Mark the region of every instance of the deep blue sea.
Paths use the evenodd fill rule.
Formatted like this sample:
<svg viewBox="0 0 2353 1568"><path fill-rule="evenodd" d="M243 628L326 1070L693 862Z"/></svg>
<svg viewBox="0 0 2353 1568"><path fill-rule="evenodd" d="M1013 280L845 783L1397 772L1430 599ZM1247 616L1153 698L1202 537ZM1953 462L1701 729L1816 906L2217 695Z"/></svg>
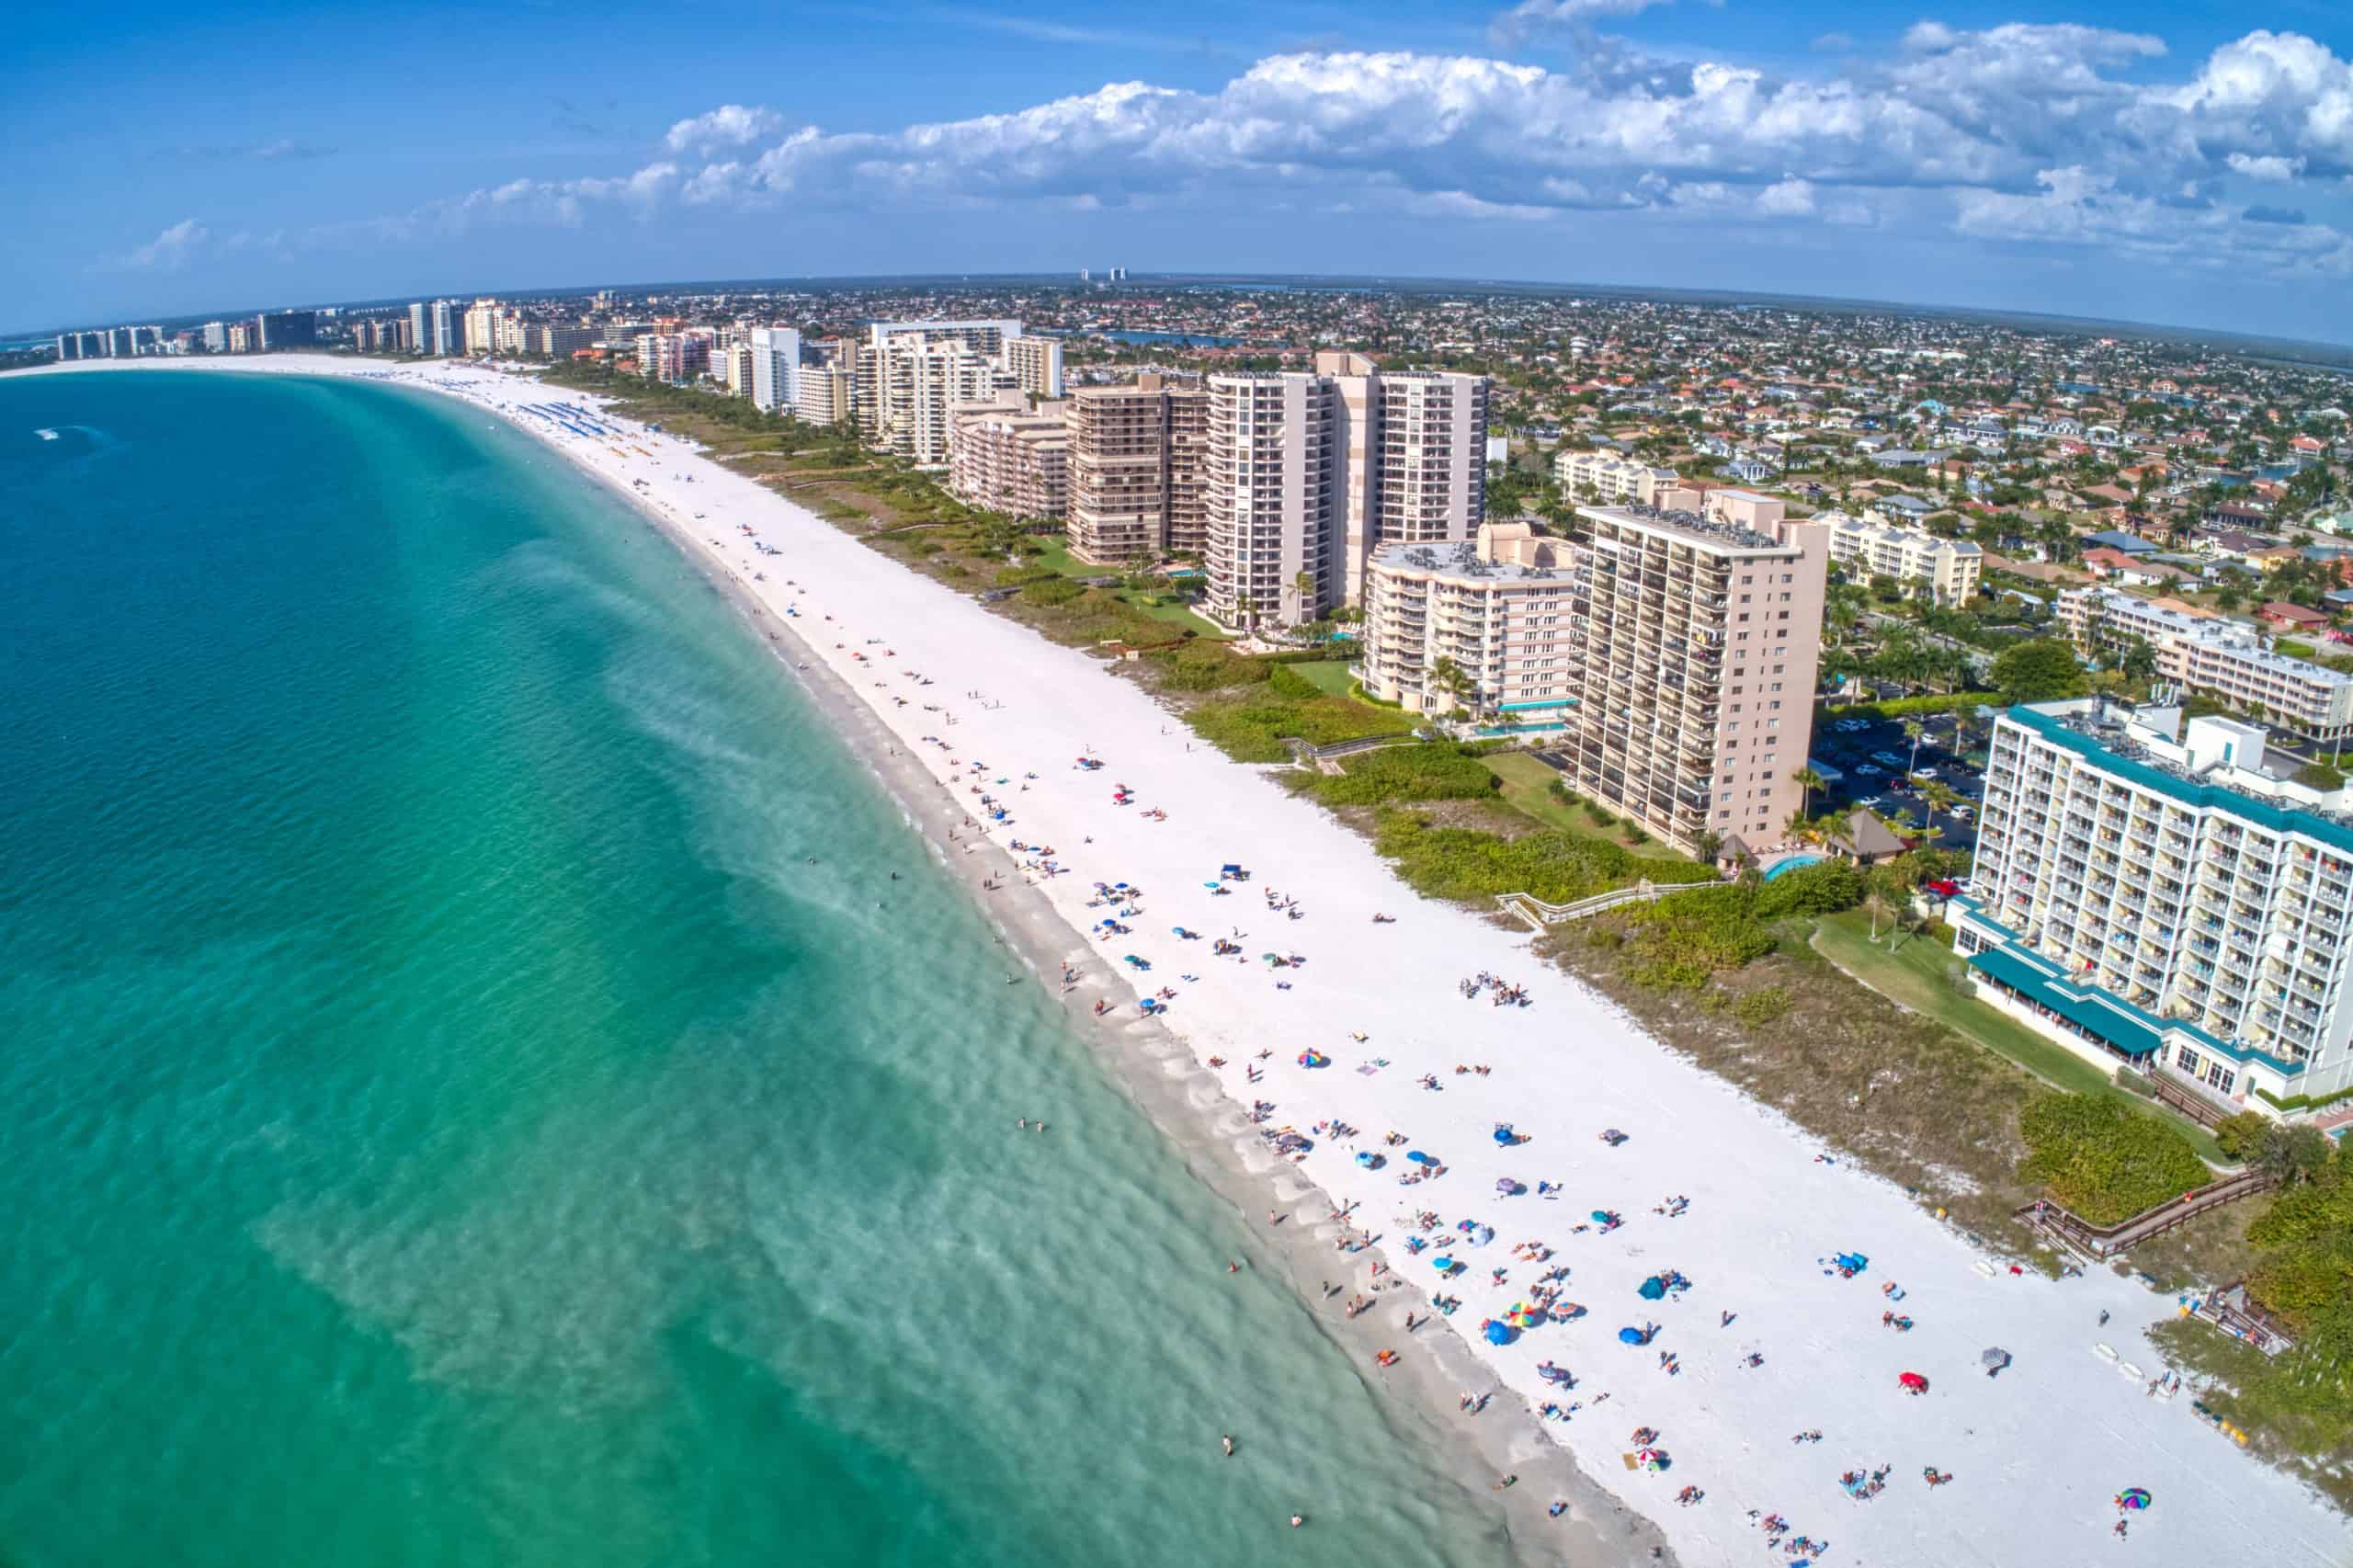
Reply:
<svg viewBox="0 0 2353 1568"><path fill-rule="evenodd" d="M754 638L633 512L531 441L457 403L356 382L168 371L0 379L0 1562L46 1565L977 1565L1494 1563L1503 1549L1480 1501L1440 1480L1274 1270L1225 1273L1250 1232L1118 1092L1040 987L1010 984L989 930Z"/></svg>

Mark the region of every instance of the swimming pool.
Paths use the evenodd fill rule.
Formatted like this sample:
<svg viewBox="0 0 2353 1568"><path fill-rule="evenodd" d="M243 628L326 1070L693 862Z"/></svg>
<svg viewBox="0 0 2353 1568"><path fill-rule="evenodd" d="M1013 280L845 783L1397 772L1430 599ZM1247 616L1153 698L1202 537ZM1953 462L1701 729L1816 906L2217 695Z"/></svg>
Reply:
<svg viewBox="0 0 2353 1568"><path fill-rule="evenodd" d="M1786 873L1823 862L1826 858L1819 855L1800 855L1782 860L1762 874L1765 881L1774 880Z"/></svg>

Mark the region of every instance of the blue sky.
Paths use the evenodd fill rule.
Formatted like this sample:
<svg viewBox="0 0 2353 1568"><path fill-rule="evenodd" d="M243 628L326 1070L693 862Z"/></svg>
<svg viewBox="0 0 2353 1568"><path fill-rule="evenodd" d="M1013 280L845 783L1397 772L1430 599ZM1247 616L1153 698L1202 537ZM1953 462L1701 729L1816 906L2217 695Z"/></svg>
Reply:
<svg viewBox="0 0 2353 1568"><path fill-rule="evenodd" d="M2112 316L2342 340L2353 336L2353 11L2312 2L1892 10L1738 0L1596 0L999 8L983 5L654 5L565 0L469 8L131 4L51 7L11 21L13 64L0 115L13 169L0 199L0 269L12 280L0 326L14 330L349 299L694 278L1076 269L1401 273L1781 290Z"/></svg>

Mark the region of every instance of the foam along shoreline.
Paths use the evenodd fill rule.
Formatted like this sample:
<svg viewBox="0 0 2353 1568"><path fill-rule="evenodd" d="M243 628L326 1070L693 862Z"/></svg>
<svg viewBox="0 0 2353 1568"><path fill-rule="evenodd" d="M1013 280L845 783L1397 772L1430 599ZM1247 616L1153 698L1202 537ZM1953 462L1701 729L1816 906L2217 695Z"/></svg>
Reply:
<svg viewBox="0 0 2353 1568"><path fill-rule="evenodd" d="M1671 1053L1613 1007L1470 913L1416 899L1368 845L1253 769L1207 749L1131 683L895 563L683 443L625 423L607 440L521 410L587 399L485 369L287 357L217 361L204 368L357 376L463 397L559 448L588 472L635 496L756 611L766 629L800 633L813 687L923 826L1005 808L991 849L948 858L995 870L995 917L1053 985L1059 960L1084 960L1071 999L1118 1001L1106 1048L1145 1108L1178 1142L1211 1128L1219 1158L1205 1174L1289 1267L1365 1375L1419 1387L1400 1414L1469 1441L1486 1472L1518 1472L1506 1494L1516 1545L1580 1562L1650 1560L1648 1537L1547 1463L1547 1437L1628 1508L1654 1520L1681 1562L1724 1562L1766 1550L1751 1510L1828 1547L1822 1561L2012 1564L2114 1551L2111 1497L2146 1487L2156 1505L2134 1518L2130 1545L2168 1562L2264 1555L2286 1564L2353 1558L2353 1525L2292 1478L2236 1452L2179 1400L2154 1399L2094 1348L2102 1341L2152 1376L2165 1365L2142 1329L2173 1304L2107 1273L2055 1282L2011 1273L1769 1111ZM1587 1310L1488 1342L1479 1327L1530 1299L1541 1273ZM1111 911L1089 905L1097 881L1143 888L1142 913L1108 946L1078 937ZM1376 1266L1402 1282L1352 1322L1314 1292L1327 1279L1364 1292ZM1404 1314L1428 1312L1433 1262L1456 1253L1453 1317L1406 1335ZM1523 985L1527 1009L1464 998L1460 983L1481 971ZM1015 843L1050 846L1067 875L1020 874L998 858ZM1175 990L1163 1027L1137 1017L1131 973ZM1235 1168L1276 1185L1290 1218L1268 1230ZM1887 1490L1857 1503L1837 1483L1846 1471L1890 1466ZM1368 1249L1340 1255L1329 1213L1347 1205ZM1509 1391L1505 1409L1458 1418L1459 1392ZM1672 1459L1663 1474L1630 1463L1636 1427ZM1691 1288L1654 1303L1636 1291L1645 1278L1677 1270ZM1883 1286L1898 1286L1915 1328L1882 1329ZM1447 1167L1411 1187L1407 1149L1432 1153ZM1260 1134L1289 1127L1311 1145L1294 1160ZM1250 868L1253 880L1213 895L1219 867ZM1998 1381L1982 1374L1984 1347L2015 1358ZM1868 1255L1851 1278L1823 1261L1838 1252ZM1400 1365L1372 1371L1368 1346L1395 1346ZM1620 1328L1659 1325L1655 1340L1629 1347ZM1566 1496L1585 1528L1542 1517ZM1264 894L1280 889L1303 918L1269 909ZM1513 1255L1518 1243L1550 1250L1540 1265ZM1519 1412L1563 1406L1567 1419L1530 1420ZM1539 1370L1554 1362L1577 1381L1550 1384Z"/></svg>

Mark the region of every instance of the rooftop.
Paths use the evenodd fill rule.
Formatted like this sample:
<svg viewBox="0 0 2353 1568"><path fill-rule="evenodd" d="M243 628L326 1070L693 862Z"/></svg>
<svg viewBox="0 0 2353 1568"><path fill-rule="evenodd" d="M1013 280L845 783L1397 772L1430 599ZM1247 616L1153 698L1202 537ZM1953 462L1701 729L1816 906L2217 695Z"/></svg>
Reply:
<svg viewBox="0 0 2353 1568"><path fill-rule="evenodd" d="M1769 536L1739 525L1712 521L1695 512L1636 506L1578 506L1578 515L1598 521L1603 520L1655 532L1680 535L1694 542L1722 548L1795 554L1797 547L1782 545Z"/></svg>

